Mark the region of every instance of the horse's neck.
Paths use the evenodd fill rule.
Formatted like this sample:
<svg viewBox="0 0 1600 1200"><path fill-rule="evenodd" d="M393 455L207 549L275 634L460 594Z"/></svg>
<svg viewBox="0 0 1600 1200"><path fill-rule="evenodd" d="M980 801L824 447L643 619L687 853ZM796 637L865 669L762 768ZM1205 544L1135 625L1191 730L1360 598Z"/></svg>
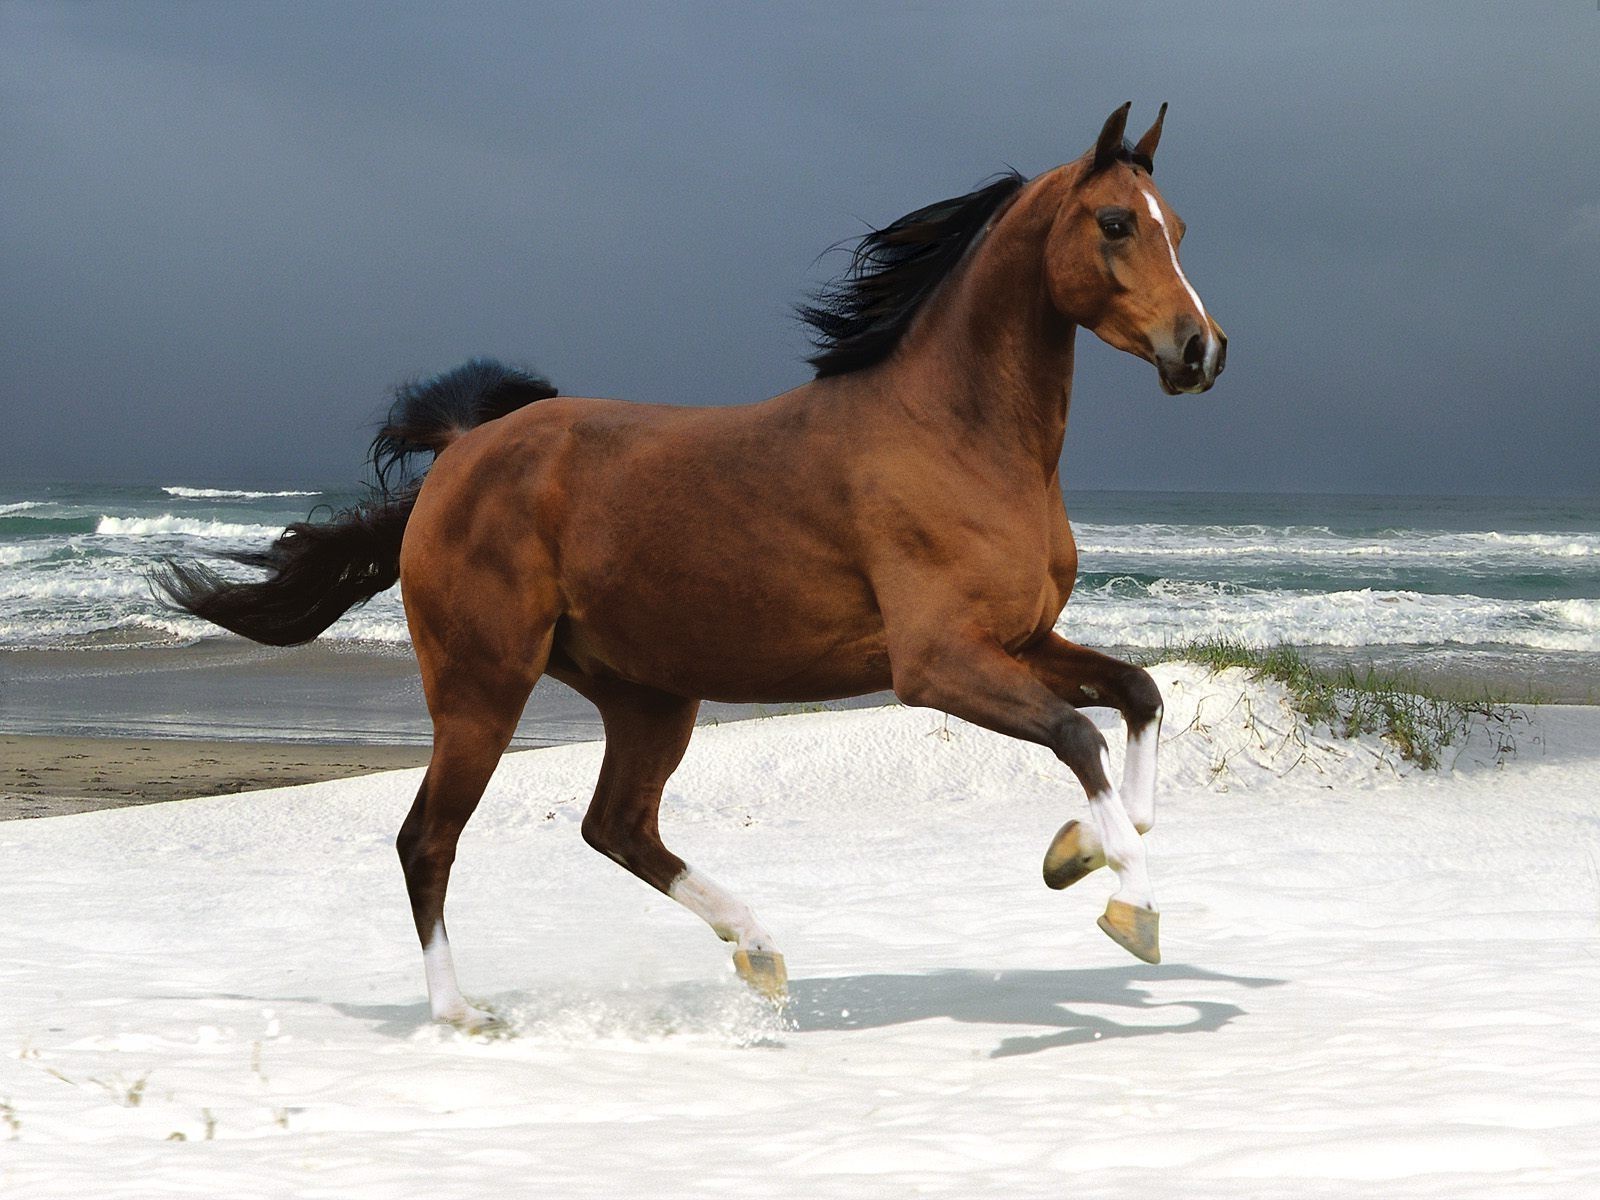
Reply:
<svg viewBox="0 0 1600 1200"><path fill-rule="evenodd" d="M909 331L900 363L908 374L909 398L921 420L948 419L958 426L969 447L974 436L1005 458L1021 457L1040 465L1047 477L1055 472L1062 448L1070 401L1076 327L1050 304L1044 278L1045 241L1050 224L1049 198L1025 192L995 223Z"/></svg>

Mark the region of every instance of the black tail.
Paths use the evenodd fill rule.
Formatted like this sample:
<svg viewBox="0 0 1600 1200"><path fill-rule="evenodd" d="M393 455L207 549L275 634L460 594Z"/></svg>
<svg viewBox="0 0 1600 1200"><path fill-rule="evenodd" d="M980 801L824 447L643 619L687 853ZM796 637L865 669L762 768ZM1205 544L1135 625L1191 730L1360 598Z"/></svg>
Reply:
<svg viewBox="0 0 1600 1200"><path fill-rule="evenodd" d="M398 388L386 421L373 442L368 456L375 480L365 501L324 521L295 522L266 549L229 555L239 563L268 570L267 578L254 582L233 582L201 564L170 561L150 578L162 598L172 606L258 642L273 645L295 645L313 640L349 609L366 602L398 581L401 541L426 468L414 470L412 457L424 453L434 456L465 431L558 392L547 381L486 359L475 359L439 377Z"/></svg>

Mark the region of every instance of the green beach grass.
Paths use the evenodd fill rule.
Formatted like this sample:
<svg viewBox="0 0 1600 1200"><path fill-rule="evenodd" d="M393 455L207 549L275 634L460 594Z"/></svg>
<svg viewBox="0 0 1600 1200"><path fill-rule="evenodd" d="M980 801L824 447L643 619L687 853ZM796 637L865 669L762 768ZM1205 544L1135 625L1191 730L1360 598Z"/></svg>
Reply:
<svg viewBox="0 0 1600 1200"><path fill-rule="evenodd" d="M1481 696L1452 695L1420 679L1350 666L1327 668L1314 666L1293 646L1256 647L1234 639L1199 639L1148 654L1143 665L1176 660L1193 662L1217 671L1235 667L1248 671L1254 679L1274 679L1286 688L1296 709L1310 724L1326 726L1338 735L1354 737L1373 733L1394 747L1402 758L1428 770L1439 767L1443 750L1463 740L1477 722L1491 735L1498 759L1516 752L1512 727L1524 717L1513 705L1538 702L1537 698L1495 695L1486 683Z"/></svg>

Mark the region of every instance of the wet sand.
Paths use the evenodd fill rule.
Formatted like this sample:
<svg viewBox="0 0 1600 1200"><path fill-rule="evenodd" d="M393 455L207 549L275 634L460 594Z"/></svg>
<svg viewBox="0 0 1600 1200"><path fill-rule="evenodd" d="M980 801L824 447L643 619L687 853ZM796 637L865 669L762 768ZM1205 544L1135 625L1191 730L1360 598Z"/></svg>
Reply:
<svg viewBox="0 0 1600 1200"><path fill-rule="evenodd" d="M47 816L300 784L426 764L428 750L418 746L327 744L304 742L277 743L153 738L136 739L0 734L0 820Z"/></svg>

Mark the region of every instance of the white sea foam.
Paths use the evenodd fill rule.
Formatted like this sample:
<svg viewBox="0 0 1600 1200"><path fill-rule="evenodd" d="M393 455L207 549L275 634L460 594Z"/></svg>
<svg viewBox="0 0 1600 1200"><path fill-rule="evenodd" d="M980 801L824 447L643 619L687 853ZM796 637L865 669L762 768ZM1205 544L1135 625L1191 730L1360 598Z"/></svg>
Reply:
<svg viewBox="0 0 1600 1200"><path fill-rule="evenodd" d="M1156 648L1197 639L1226 637L1264 645L1283 643L1340 647L1375 645L1456 645L1510 644L1551 651L1600 652L1600 599L1516 600L1366 589L1331 592L1298 592L1259 590L1218 583L1163 580L1130 594L1120 593L1115 580L1101 588L1075 593L1057 626L1062 634L1082 643Z"/></svg>
<svg viewBox="0 0 1600 1200"><path fill-rule="evenodd" d="M45 604L57 609L63 601L85 606L99 600L141 597L149 593L142 575L134 569L116 573L99 573L86 570L65 570L43 571L37 570L7 576L0 580L0 599L10 607L30 604Z"/></svg>
<svg viewBox="0 0 1600 1200"><path fill-rule="evenodd" d="M278 497L296 497L321 495L321 491L307 490L290 490L268 491L206 488L195 488L180 486L163 486L161 490L171 496L187 499L254 499Z"/></svg>
<svg viewBox="0 0 1600 1200"><path fill-rule="evenodd" d="M0 619L0 646L25 647L57 646L91 639L101 647L120 645L117 634L125 634L128 644L149 644L151 633L170 643L189 644L220 635L215 625L182 614L157 610L152 603L134 610L131 604L107 603L113 599L134 600L135 596L101 597L99 604L76 604L58 609L12 610L11 599L0 592L0 602L7 612ZM343 617L321 636L323 640L408 645L408 634L403 616L361 612Z"/></svg>
<svg viewBox="0 0 1600 1200"><path fill-rule="evenodd" d="M164 514L156 517L121 517L101 515L95 531L96 535L126 537L165 537L180 536L211 539L252 540L276 538L282 531L282 527L257 524L234 523Z"/></svg>
<svg viewBox="0 0 1600 1200"><path fill-rule="evenodd" d="M1073 526L1080 554L1171 558L1288 560L1303 558L1447 559L1580 558L1600 556L1600 534L1478 531L1394 530L1379 534L1355 536L1334 533L1325 527L1303 526L1137 524L1112 526L1084 523Z"/></svg>
<svg viewBox="0 0 1600 1200"><path fill-rule="evenodd" d="M211 624L165 608L156 599L145 576L151 562L139 556L123 555L28 567L0 572L0 645L46 646L127 629L141 642L152 632L179 642L191 642L220 635ZM409 637L399 590L394 588L341 618L322 637L334 640L355 640L405 645ZM255 574L231 564L219 564L225 576L247 579Z"/></svg>
<svg viewBox="0 0 1600 1200"><path fill-rule="evenodd" d="M49 544L25 543L10 545L0 545L0 566L7 566L35 560L48 556L54 550Z"/></svg>
<svg viewBox="0 0 1600 1200"><path fill-rule="evenodd" d="M9 503L0 504L0 516L10 515L43 506L43 502L35 501L21 501Z"/></svg>

